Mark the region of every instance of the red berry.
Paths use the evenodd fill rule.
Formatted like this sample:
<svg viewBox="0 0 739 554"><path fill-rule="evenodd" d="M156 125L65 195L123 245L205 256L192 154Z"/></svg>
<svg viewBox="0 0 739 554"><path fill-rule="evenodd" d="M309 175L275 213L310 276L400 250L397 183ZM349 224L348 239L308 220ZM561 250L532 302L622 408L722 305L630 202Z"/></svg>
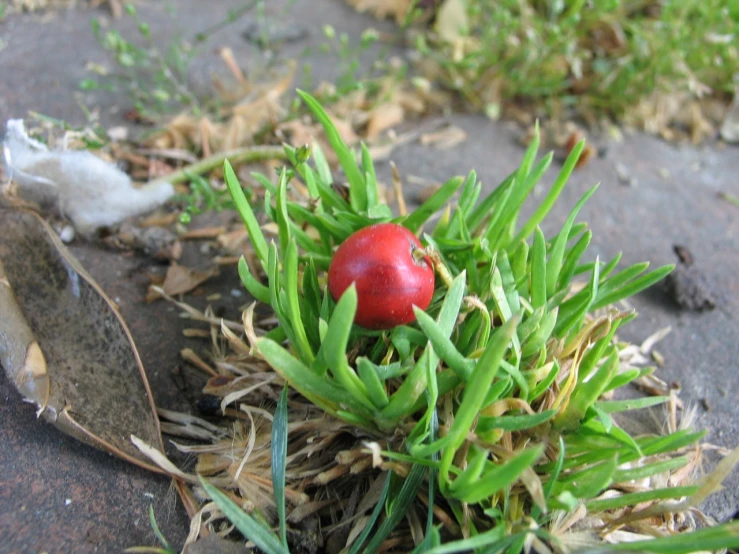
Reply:
<svg viewBox="0 0 739 554"><path fill-rule="evenodd" d="M414 250L422 248L418 238L407 229L397 224L386 223L369 226L351 235L338 249L334 255L328 271L328 287L333 298L337 301L348 287L355 283L358 301L355 323L368 329L387 329L414 321L413 305L425 310L430 303L434 290L434 270L428 258L414 255Z"/></svg>

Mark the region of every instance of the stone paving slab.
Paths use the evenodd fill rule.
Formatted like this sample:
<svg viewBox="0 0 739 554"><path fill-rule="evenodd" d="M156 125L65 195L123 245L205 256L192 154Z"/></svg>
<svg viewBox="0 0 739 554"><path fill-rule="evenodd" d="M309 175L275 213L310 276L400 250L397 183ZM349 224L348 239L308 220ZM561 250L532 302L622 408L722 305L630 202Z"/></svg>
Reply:
<svg viewBox="0 0 739 554"><path fill-rule="evenodd" d="M690 247L698 264L727 299L722 309L700 314L681 312L657 287L632 302L641 316L621 332L622 338L638 342L668 324L673 330L658 346L666 361L659 374L664 380L681 383L683 400L699 406L697 426L709 429L708 441L731 448L739 444L739 406L733 397L739 390L739 329L735 314L739 301L739 208L716 197L719 190L739 196L739 148L711 144L698 148L670 144L635 133L620 144L608 144L607 153L576 172L547 224L553 230L564 221L570 208L591 185L601 181L600 189L581 213L580 220L590 222L594 235L592 253L604 259L624 250L623 265L648 260L655 266L674 262L673 243ZM166 479L150 474L80 444L34 418L33 408L24 404L4 377L0 377L2 448L0 452L1 481L0 536L11 538L0 543L0 552L119 552L124 547L155 543L148 521L148 505L153 504L163 533L177 546L186 536L186 518ZM108 61L89 30L89 18L105 14L92 9L57 12L53 18L35 15L11 16L0 24L0 75L0 121L37 111L79 125L85 121L77 102L99 108L105 125L118 125L129 102L122 94L77 92L78 81L89 76L84 65ZM146 306L143 301L146 280L141 269L143 261L79 243L72 248L107 293L118 301L147 367L156 401L165 408L191 410L193 400L183 391L199 377L180 366L179 349L190 345L181 336L182 322L160 303ZM517 128L472 115L456 115L450 121L466 130L469 139L453 150L436 150L411 143L396 149L392 156L402 173L437 181L475 169L488 190L516 167L523 153ZM354 37L374 21L355 13L339 0L298 0L281 16L287 1L268 2L269 12L310 32L306 40L286 45L276 54L289 58L322 41L320 26L328 23ZM195 0L169 2L138 2L139 10L160 43L181 30L188 36L222 20L227 10L244 4L233 0L208 3ZM239 36L248 18L210 40L193 65L193 83L204 91L212 72L223 71L215 47L228 45L247 69L262 65L263 55ZM707 502L706 510L722 521L739 510L739 475L733 475L723 492ZM310 57L315 81L336 76L338 68L330 59L314 52ZM226 272L209 286L226 292L239 285L235 276ZM616 167L620 163L639 181L635 187L621 184ZM238 304L225 300L221 308L233 316ZM111 24L132 34L133 27L123 19ZM379 175L389 183L388 165L380 164Z"/></svg>

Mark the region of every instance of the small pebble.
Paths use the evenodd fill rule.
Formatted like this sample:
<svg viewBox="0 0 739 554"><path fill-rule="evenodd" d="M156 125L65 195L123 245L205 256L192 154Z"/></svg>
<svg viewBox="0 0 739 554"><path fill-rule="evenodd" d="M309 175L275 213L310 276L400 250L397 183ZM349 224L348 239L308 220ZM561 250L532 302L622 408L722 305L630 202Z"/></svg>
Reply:
<svg viewBox="0 0 739 554"><path fill-rule="evenodd" d="M59 235L60 239L63 243L67 244L73 241L75 237L75 230L73 226L69 225L66 225L60 230Z"/></svg>
<svg viewBox="0 0 739 554"><path fill-rule="evenodd" d="M618 163L615 166L619 181L623 184L634 187L638 186L638 179L632 176L628 168L624 164Z"/></svg>

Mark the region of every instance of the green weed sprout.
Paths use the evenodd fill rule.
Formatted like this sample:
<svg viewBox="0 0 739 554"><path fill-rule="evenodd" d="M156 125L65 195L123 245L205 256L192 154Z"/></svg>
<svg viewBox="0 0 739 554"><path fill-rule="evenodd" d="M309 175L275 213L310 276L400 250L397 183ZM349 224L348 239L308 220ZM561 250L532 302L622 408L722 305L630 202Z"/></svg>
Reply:
<svg viewBox="0 0 739 554"><path fill-rule="evenodd" d="M575 219L595 187L579 199L558 234L547 238L539 227L563 190L584 145L574 147L544 200L528 219L520 221L520 208L552 162L552 154L537 159L539 139L532 140L519 168L485 196L475 173L450 179L415 211L398 217L380 199L375 171L368 149L362 145L360 164L316 99L299 90L300 96L320 122L348 182L348 196L338 193L325 156L318 146L300 148L284 147L292 167L282 169L276 185L262 174L253 175L265 187L264 212L279 230L276 242L267 240L229 162L225 163L225 180L250 237L260 267L254 274L243 258L238 267L243 284L256 300L270 306L280 323L251 345L292 388L330 415L378 436L404 435L404 451L382 451L382 457L409 465L405 478L388 472L382 496L364 532L354 542L349 552L374 552L404 517L425 482L429 515L419 552L520 552L526 543L558 543L557 515L580 509L593 516L628 507L636 520L642 505L658 515L687 509L705 497L705 486L661 486L629 493L601 496L604 491L623 491L619 484L673 472L689 464L685 451L703 436L685 429L665 436L631 436L614 422L611 414L661 404L669 397L653 397L627 401L603 399L603 395L651 372L653 368L621 368L615 332L636 315L616 305L661 280L673 267L668 266L649 271L647 262L617 270L620 259L585 261L592 231ZM322 284L335 247L360 228L380 222L396 222L419 234L439 273L434 298L426 311L416 310L417 322L387 331L368 331L352 324L358 301L353 286L336 303ZM229 505L226 515L265 551L286 553L284 487L287 420L283 393L273 429L273 463L281 538ZM676 537L662 537L629 548L672 553L739 545L739 524L734 523ZM451 543L434 520L433 503L442 502L468 537ZM309 198L296 199L290 184L295 177L303 182ZM459 193L456 207L431 224L430 219ZM220 506L219 494L211 486L205 489Z"/></svg>

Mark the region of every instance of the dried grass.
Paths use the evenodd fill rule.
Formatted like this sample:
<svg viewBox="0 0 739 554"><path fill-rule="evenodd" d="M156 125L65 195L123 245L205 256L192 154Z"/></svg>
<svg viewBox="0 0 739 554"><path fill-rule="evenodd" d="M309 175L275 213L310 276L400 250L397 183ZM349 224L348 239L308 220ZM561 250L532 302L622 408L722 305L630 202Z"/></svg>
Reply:
<svg viewBox="0 0 739 554"><path fill-rule="evenodd" d="M271 479L271 414L283 385L263 360L251 354L250 344L275 324L271 318L254 319L254 304L244 314L244 325L221 325L210 319L211 357L208 373L215 373L202 392L222 399L223 415L212 424L166 412L166 432L188 437L210 436L197 446L177 445L180 450L197 455L196 472L217 484L248 512L257 511L269 520L276 521ZM286 492L289 525L299 537L310 529L312 544L337 552L359 536L379 496L383 472L390 471L406 476L410 467L383 452L402 452L405 435L413 423L385 434L365 431L329 416L295 393L290 394L288 406L288 438ZM614 483L594 501L632 493L699 483L699 490L692 497L662 502L652 502L591 514L582 503L572 513L554 512L547 530L560 541L547 546L537 539L531 546L535 552L568 553L583 547L682 533L700 528L711 521L697 508L702 500L716 489L739 460L739 449L728 453L712 473L700 480L704 449L694 445L678 453L647 457L639 465L671 459L677 454L688 456L689 462L681 468L637 481ZM514 409L534 413L566 404L583 350L607 333L613 321L627 314L613 309L592 318L575 340L567 344L554 341L548 346L549 357L558 359L563 369L547 395L531 406L520 400L498 402L487 408L488 415L500 415ZM413 509L383 545L386 552L404 552L413 548L423 534L418 514L424 514L429 502L422 486ZM437 496L432 510L445 538L469 536L468 525L483 516L467 506L467 524L460 527L448 504ZM530 431L501 433L483 445L501 459L507 459L532 441L542 440ZM653 346L669 332L669 328L658 331L639 345L627 345L621 352L619 371L627 371L648 362ZM541 490L547 479L530 470L510 491L511 505L522 509L525 495L544 506ZM693 419L690 409L681 415L682 405L673 390L659 424L661 434L691 427ZM207 530L224 534L217 511L207 502L193 519L188 545ZM444 434L451 424L450 411L441 408L440 413L440 435ZM556 459L557 449L550 445L546 452L550 460ZM479 437L470 432L468 445L481 443ZM651 393L663 394L665 390L658 386ZM189 361L201 359L190 353ZM198 312L187 306L188 314ZM196 484L195 495L202 498ZM193 482L189 474L183 479Z"/></svg>

